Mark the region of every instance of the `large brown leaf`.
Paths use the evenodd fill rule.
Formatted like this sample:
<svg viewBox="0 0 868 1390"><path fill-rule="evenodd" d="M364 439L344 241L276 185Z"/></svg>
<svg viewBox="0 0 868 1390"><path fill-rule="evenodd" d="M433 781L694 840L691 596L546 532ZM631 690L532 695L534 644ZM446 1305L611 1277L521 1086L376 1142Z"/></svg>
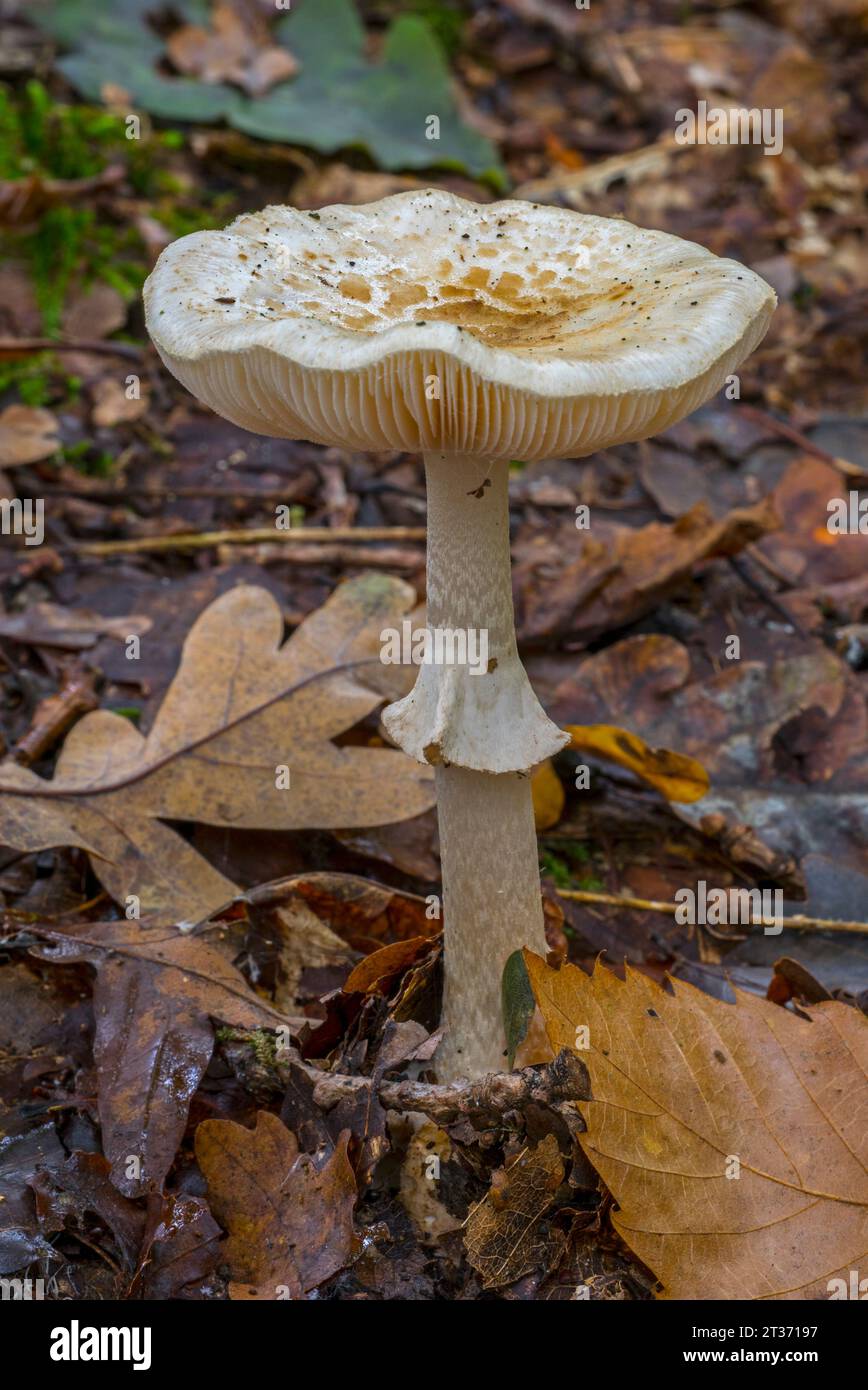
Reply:
<svg viewBox="0 0 868 1390"><path fill-rule="evenodd" d="M230 1296L235 1299L273 1300L303 1297L347 1264L356 1252L352 1216L357 1188L347 1154L348 1130L342 1134L328 1160L318 1169L308 1155L300 1154L295 1136L271 1112L259 1111L255 1131L231 1121L207 1120L196 1130L196 1157L208 1184L209 1201L217 1218L230 1234L224 1251L231 1271Z"/></svg>
<svg viewBox="0 0 868 1390"><path fill-rule="evenodd" d="M344 828L387 824L420 814L434 802L431 773L395 749L336 745L332 740L372 712L387 694L392 672L378 661L381 629L395 625L414 597L411 589L400 581L375 574L344 584L283 643L283 619L278 604L264 588L244 585L223 594L202 613L188 635L179 668L146 739L125 718L100 709L82 719L67 737L51 783L10 763L0 767L0 842L24 851L69 844L90 850L99 880L118 901L136 894L142 916L173 922L201 919L232 897L236 888L163 821L170 819L249 829ZM279 787L276 769L289 767L289 788Z"/></svg>
<svg viewBox="0 0 868 1390"><path fill-rule="evenodd" d="M244 1028L285 1026L287 1019L254 994L240 973L209 939L136 922L85 923L65 930L39 929L54 945L43 950L43 957L62 963L85 959L97 968L93 1005L97 1028L94 1044L103 1145L115 1186L131 1197L160 1189L185 1131L190 1101L210 1060L213 1047L212 1018Z"/></svg>
<svg viewBox="0 0 868 1390"><path fill-rule="evenodd" d="M832 1280L864 1267L868 1248L868 1084L868 1023L858 1011L838 1003L820 1004L806 1019L740 991L733 1006L675 980L671 993L629 968L624 982L599 964L591 977L572 965L556 970L527 950L524 963L553 1048L576 1047L578 1027L588 1028L587 1045L579 1051L590 1073L593 1100L582 1105L588 1128L581 1144L619 1203L614 1225L630 1246L663 1283L665 1297L676 1299L828 1299Z"/></svg>

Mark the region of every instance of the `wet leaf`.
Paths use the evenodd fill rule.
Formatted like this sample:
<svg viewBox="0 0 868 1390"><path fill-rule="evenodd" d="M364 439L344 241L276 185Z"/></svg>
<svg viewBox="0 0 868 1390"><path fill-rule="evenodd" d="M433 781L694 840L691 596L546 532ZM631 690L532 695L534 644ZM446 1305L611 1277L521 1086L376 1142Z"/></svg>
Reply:
<svg viewBox="0 0 868 1390"><path fill-rule="evenodd" d="M53 943L40 954L56 963L86 960L95 966L94 1007L96 1026L94 1050L104 1151L111 1164L112 1181L118 1189L132 1197L161 1188L185 1130L190 1101L210 1060L214 1042L211 1019L248 1028L285 1026L287 1019L252 992L245 980L211 940L142 922L85 923L65 930L40 929L40 935Z"/></svg>
<svg viewBox="0 0 868 1390"><path fill-rule="evenodd" d="M347 1155L348 1132L344 1132L328 1160L318 1170L310 1156L300 1153L295 1137L271 1112L259 1111L255 1131L230 1121L208 1120L199 1125L196 1132L196 1157L208 1184L209 1199L215 1215L229 1233L224 1252L231 1271L230 1298L241 1300L301 1299L351 1261L356 1250L352 1216L357 1187Z"/></svg>
<svg viewBox="0 0 868 1390"><path fill-rule="evenodd" d="M151 1300L196 1298L201 1281L212 1273L219 1259L221 1233L203 1198L167 1193L154 1199L153 1207L149 1208L140 1258L140 1269L142 1297Z"/></svg>
<svg viewBox="0 0 868 1390"><path fill-rule="evenodd" d="M137 1206L119 1193L110 1179L110 1165L100 1153L74 1151L64 1163L39 1173L32 1184L36 1197L37 1210L43 1230L49 1233L67 1229L87 1231L89 1217L94 1214L110 1229L123 1267L129 1273L135 1268L144 1226L144 1215Z"/></svg>
<svg viewBox="0 0 868 1390"><path fill-rule="evenodd" d="M858 1011L838 1003L820 1005L805 1019L752 995L737 992L737 1004L724 1003L676 980L668 991L628 967L625 982L598 964L592 976L569 964L553 971L539 956L524 951L529 977L553 1047L576 1047L578 1028L589 1030L580 1055L589 1069L593 1100L581 1104L588 1128L580 1143L619 1203L613 1221L620 1235L664 1284L664 1297L676 1299L827 1299L834 1278L844 1278L863 1261L868 1224L868 1195L866 1130L868 1023Z"/></svg>

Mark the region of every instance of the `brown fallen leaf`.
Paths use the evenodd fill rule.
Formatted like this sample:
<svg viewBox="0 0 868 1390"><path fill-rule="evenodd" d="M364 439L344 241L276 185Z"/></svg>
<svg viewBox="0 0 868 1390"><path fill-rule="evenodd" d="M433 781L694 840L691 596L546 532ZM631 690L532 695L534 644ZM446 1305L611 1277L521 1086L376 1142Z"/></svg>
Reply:
<svg viewBox="0 0 868 1390"><path fill-rule="evenodd" d="M109 428L121 423L129 423L139 419L146 413L149 407L149 398L146 390L136 396L129 396L125 383L114 377L106 377L94 383L91 390L93 404L91 414L92 423L99 428Z"/></svg>
<svg viewBox="0 0 868 1390"><path fill-rule="evenodd" d="M85 1230L95 1214L111 1233L122 1266L128 1273L134 1269L141 1244L145 1214L132 1202L121 1196L110 1180L109 1165L102 1154L74 1150L65 1162L41 1170L31 1182L41 1227L45 1232L56 1232L68 1227L75 1231Z"/></svg>
<svg viewBox="0 0 868 1390"><path fill-rule="evenodd" d="M240 87L252 97L260 96L277 83L295 75L300 67L297 60L283 47L270 43L267 25L248 15L242 18L228 3L218 3L212 9L210 31L199 25L184 25L167 38L167 56L178 71L209 83L230 82Z"/></svg>
<svg viewBox="0 0 868 1390"><path fill-rule="evenodd" d="M44 409L15 404L7 407L0 415L0 466L16 466L40 461L56 453L60 446L57 421L50 411Z"/></svg>
<svg viewBox="0 0 868 1390"><path fill-rule="evenodd" d="M62 325L65 336L71 339L101 340L122 327L127 319L127 306L121 294L113 286L98 282L89 287L86 291L73 297L63 312Z"/></svg>
<svg viewBox="0 0 868 1390"><path fill-rule="evenodd" d="M566 725L565 729L571 736L571 747L597 756L629 770L660 792L670 801L691 803L699 800L707 793L710 783L708 775L702 765L694 759L664 748L652 749L637 735L611 725L598 724L584 726Z"/></svg>
<svg viewBox="0 0 868 1390"><path fill-rule="evenodd" d="M318 1169L310 1156L300 1153L295 1136L271 1112L259 1111L255 1131L231 1121L206 1120L197 1127L195 1143L197 1161L205 1177L212 1211L229 1233L224 1252L231 1271L230 1297L237 1300L301 1299L350 1262L357 1251L352 1218L357 1188L347 1154L349 1131L343 1131L329 1159Z"/></svg>
<svg viewBox="0 0 868 1390"><path fill-rule="evenodd" d="M204 919L234 896L237 887L208 864L186 840L162 822L172 819L245 829L383 825L422 813L434 800L431 773L395 749L336 745L334 738L378 708L387 676L378 658L380 630L395 623L412 601L412 590L401 582L375 573L344 584L283 643L283 618L278 604L264 588L242 585L225 593L200 615L187 637L180 666L146 739L127 719L101 709L76 724L63 745L52 782L6 763L0 770L0 842L25 851L63 844L89 850L98 879L119 902L134 894L142 917L173 923Z"/></svg>
<svg viewBox="0 0 868 1390"><path fill-rule="evenodd" d="M546 1225L544 1218L565 1175L556 1136L549 1134L535 1147L524 1151L504 1169L495 1171L490 1191L468 1218L465 1229L465 1243L470 1264L482 1275L484 1288L494 1288L510 1284L531 1271L547 1272L558 1260L565 1244L565 1234Z"/></svg>
<svg viewBox="0 0 868 1390"><path fill-rule="evenodd" d="M354 967L343 986L344 993L388 994L396 979L431 950L432 944L429 937L416 937L392 943L373 952Z"/></svg>
<svg viewBox="0 0 868 1390"><path fill-rule="evenodd" d="M866 1067L868 1063L868 1023L856 1009L834 1002L809 1010L809 1021L755 996L737 991L737 1004L723 1003L676 979L669 992L628 966L625 982L598 964L592 976L569 964L553 971L541 958L526 950L523 959L554 1050L586 1042L579 1052L590 1074L593 1099L581 1106L588 1127L580 1142L619 1204L613 1220L620 1235L663 1283L663 1297L674 1299L828 1299L835 1280L864 1265L868 1243L868 1143Z"/></svg>
<svg viewBox="0 0 868 1390"><path fill-rule="evenodd" d="M71 205L106 188L115 186L127 176L125 166L117 164L108 167L96 175L75 180L46 179L40 174L32 174L24 178L12 181L0 180L0 226L8 228L20 228L36 222L45 211L59 203Z"/></svg>
<svg viewBox="0 0 868 1390"><path fill-rule="evenodd" d="M28 604L26 611L11 613L0 613L0 636L31 645L52 647L73 651L95 646L100 637L109 636L123 643L131 635L142 636L152 629L151 619L140 613L110 618L86 609L79 609L46 602Z"/></svg>
<svg viewBox="0 0 868 1390"><path fill-rule="evenodd" d="M419 936L436 937L442 928L439 920L427 917L427 899L384 886L356 875L330 872L302 874L260 886L241 898L253 906L304 904L339 937L354 949L367 954L386 944Z"/></svg>
<svg viewBox="0 0 868 1390"><path fill-rule="evenodd" d="M714 557L732 555L778 526L778 518L770 498L751 506L735 509L718 521L702 501L672 523L653 522L639 529L614 525L607 521L596 521L592 538L565 524L541 536L528 531L520 535L514 548L514 587L521 639L531 642L563 635L584 641L632 622L653 609L691 574L698 564Z"/></svg>
<svg viewBox="0 0 868 1390"><path fill-rule="evenodd" d="M38 928L39 935L53 944L39 949L41 958L63 964L84 959L96 967L93 1003L96 1023L94 1046L103 1149L111 1165L112 1183L129 1197L160 1190L185 1130L190 1102L211 1057L214 1039L210 1018L246 1028L286 1026L288 1019L252 992L241 974L209 939L135 921L78 924L65 929Z"/></svg>
<svg viewBox="0 0 868 1390"><path fill-rule="evenodd" d="M149 1206L137 1273L132 1293L141 1292L141 1297L152 1301L196 1297L196 1287L212 1273L218 1261L221 1232L202 1197L165 1193L153 1199Z"/></svg>

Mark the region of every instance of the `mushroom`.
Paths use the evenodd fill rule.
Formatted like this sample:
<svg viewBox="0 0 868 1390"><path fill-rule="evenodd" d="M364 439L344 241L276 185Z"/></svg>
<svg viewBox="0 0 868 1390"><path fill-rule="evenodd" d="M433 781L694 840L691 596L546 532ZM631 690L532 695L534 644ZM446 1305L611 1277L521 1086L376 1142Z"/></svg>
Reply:
<svg viewBox="0 0 868 1390"><path fill-rule="evenodd" d="M661 431L709 399L763 337L776 302L770 286L743 266L681 239L619 221L515 201L478 205L438 189L404 192L364 206L330 206L311 213L280 206L240 217L224 231L187 235L164 250L144 289L148 329L165 364L193 394L232 421L257 433L361 449L422 451L428 487L428 631L488 634L485 670L443 662L422 665L414 690L383 713L389 736L412 757L435 766L445 923L444 1041L437 1055L437 1074L475 1076L505 1067L499 981L508 955L523 946L546 951L529 770L564 746L568 737L546 717L530 686L516 647L510 579L508 461L581 456Z"/></svg>

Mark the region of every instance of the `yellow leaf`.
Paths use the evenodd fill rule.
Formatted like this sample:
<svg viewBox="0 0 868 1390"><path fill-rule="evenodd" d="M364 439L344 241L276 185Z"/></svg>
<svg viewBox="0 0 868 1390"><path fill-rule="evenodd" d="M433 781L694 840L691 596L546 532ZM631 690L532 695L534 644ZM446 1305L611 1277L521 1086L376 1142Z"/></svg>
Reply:
<svg viewBox="0 0 868 1390"><path fill-rule="evenodd" d="M708 774L699 762L687 756L664 749L652 749L637 735L614 726L613 725L564 726L571 737L571 747L587 752L628 769L659 791L670 801L695 802L707 793L710 783Z"/></svg>
<svg viewBox="0 0 868 1390"><path fill-rule="evenodd" d="M565 796L563 786L552 765L551 760L545 760L533 774L531 785L536 831L541 832L551 828L557 824L563 811Z"/></svg>
<svg viewBox="0 0 868 1390"><path fill-rule="evenodd" d="M678 980L670 992L629 968L625 982L598 964L592 976L569 964L553 971L540 956L524 951L528 975L554 1049L575 1048L588 1068L593 1099L580 1105L588 1127L581 1144L619 1204L613 1220L618 1232L665 1286L663 1296L672 1299L826 1299L855 1270L864 1269L868 1244L868 1082L868 1024L859 1011L836 1002L820 1004L807 1020L755 996L738 992L736 1005L717 1000Z"/></svg>

